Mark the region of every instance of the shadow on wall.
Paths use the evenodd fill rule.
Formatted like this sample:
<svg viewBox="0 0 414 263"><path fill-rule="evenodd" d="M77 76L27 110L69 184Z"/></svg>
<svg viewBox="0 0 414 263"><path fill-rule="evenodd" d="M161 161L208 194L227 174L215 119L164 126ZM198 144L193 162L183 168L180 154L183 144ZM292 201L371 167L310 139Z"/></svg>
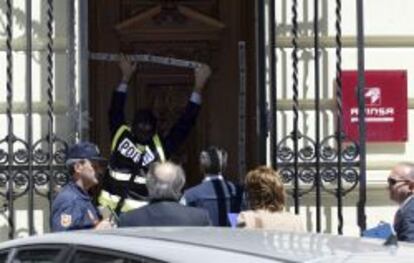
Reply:
<svg viewBox="0 0 414 263"><path fill-rule="evenodd" d="M395 213L398 208L396 204L389 199L389 193L385 186L373 189L367 192L367 202L366 206L367 212L367 227L373 227L382 221L392 223ZM322 219L321 226L322 233L329 234L337 234L338 220L337 202L334 196L325 192L324 191L322 200L321 215ZM359 229L357 223L356 205L359 193L357 191L353 191L343 199L344 235L349 236L359 236ZM312 232L316 232L316 219L315 194L311 193L303 198L300 205L300 215L305 225L307 231ZM289 196L286 209L292 213L294 213L293 199Z"/></svg>
<svg viewBox="0 0 414 263"><path fill-rule="evenodd" d="M29 235L28 222L29 211L27 206L28 202L28 197L25 195L16 199L14 203L15 219L15 232L14 234L15 238L25 237ZM43 197L39 196L35 196L34 204L35 204L33 213L34 217L34 228L35 234L41 234L50 232L49 225L49 204L47 199ZM0 242L9 240L9 230L8 217L7 210L1 210L0 215ZM0 208L7 200L2 199L0 203Z"/></svg>
<svg viewBox="0 0 414 263"><path fill-rule="evenodd" d="M12 8L13 22L14 26L18 26L20 29L24 29L26 26L26 14L24 10L14 7ZM7 37L6 27L7 25L7 5L6 1L0 1L0 37ZM41 23L34 21L32 21L32 28L34 36L38 36L42 34L44 31L41 25Z"/></svg>
<svg viewBox="0 0 414 263"><path fill-rule="evenodd" d="M406 151L406 143L402 142L401 143L397 143L393 142L394 143L367 143L367 154L374 154L372 155L379 154L404 154Z"/></svg>

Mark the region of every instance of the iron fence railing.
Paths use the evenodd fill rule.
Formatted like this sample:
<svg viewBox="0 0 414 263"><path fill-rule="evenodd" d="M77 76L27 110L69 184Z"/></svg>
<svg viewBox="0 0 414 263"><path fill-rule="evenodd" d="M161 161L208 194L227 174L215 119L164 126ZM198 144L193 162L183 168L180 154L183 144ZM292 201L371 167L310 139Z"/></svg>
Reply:
<svg viewBox="0 0 414 263"><path fill-rule="evenodd" d="M320 135L323 122L320 117L321 111L320 59L321 53L320 41L321 36L319 26L321 20L319 16L320 0L313 0L313 28L314 90L314 107L315 117L312 122L306 119L300 120L300 96L303 89L300 85L299 78L301 74L299 64L300 60L299 52L305 52L305 48L298 46L299 35L305 31L301 29L297 19L301 14L299 8L303 1L291 0L291 13L290 36L292 41L291 46L291 74L292 114L288 122L292 128L288 135L282 137L278 132L279 125L287 125L279 121L277 103L279 99L277 72L278 60L275 52L280 48L276 44L279 36L275 0L262 1L257 0L257 85L258 137L260 162L267 163L265 154L270 151L270 164L279 170L286 184L291 186L289 192L293 199L295 213L299 213L302 199L305 195L315 192L316 221L316 231L321 233L321 224L322 220L321 211L323 204L321 197L322 192L330 194L336 199L338 224L337 233L343 234L343 199L359 185L358 222L361 231L365 229L365 196L366 192L365 161L365 126L363 114L360 114L360 136L358 141L350 141L344 133L343 126L341 66L342 60L342 0L335 0L335 18L334 22L336 34L335 41L335 89L334 132L324 136ZM358 41L359 61L358 68L360 81L358 87L359 93L363 90L363 56L364 52L363 37L363 20L362 1L357 0ZM310 134L301 130L300 121L306 125L314 127L314 134ZM359 100L360 112L364 112L364 100L360 93ZM266 144L266 139L269 134L269 144ZM268 117L267 102L270 107ZM288 87L279 87L284 90ZM265 126L268 122L270 127Z"/></svg>

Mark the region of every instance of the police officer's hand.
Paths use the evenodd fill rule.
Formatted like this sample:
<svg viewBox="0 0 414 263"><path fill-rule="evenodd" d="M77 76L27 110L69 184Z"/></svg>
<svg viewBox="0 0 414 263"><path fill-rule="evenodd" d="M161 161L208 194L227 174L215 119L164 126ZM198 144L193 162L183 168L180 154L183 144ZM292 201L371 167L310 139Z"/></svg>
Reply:
<svg viewBox="0 0 414 263"><path fill-rule="evenodd" d="M137 65L137 63L136 62L132 62L129 57L124 55L125 54L121 54L121 58L119 64L119 68L121 69L122 75L122 82L128 83L130 80L136 69Z"/></svg>
<svg viewBox="0 0 414 263"><path fill-rule="evenodd" d="M97 230L104 230L113 228L113 224L108 220L103 220L101 221L96 225L94 229Z"/></svg>
<svg viewBox="0 0 414 263"><path fill-rule="evenodd" d="M201 92L205 86L211 74L211 70L209 66L206 64L201 64L201 66L196 68L194 71L195 71L195 86L194 91L201 93Z"/></svg>

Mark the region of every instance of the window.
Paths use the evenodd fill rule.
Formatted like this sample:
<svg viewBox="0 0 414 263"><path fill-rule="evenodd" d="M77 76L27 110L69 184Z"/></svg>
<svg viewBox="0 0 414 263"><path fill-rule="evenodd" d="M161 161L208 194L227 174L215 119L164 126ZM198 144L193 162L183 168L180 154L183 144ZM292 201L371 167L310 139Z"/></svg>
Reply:
<svg viewBox="0 0 414 263"><path fill-rule="evenodd" d="M76 251L72 258L70 262L73 263L166 263L163 261L161 261L139 256L124 254L118 252L108 253L108 251L102 252L96 249L92 248L89 250L80 250Z"/></svg>
<svg viewBox="0 0 414 263"><path fill-rule="evenodd" d="M12 261L14 263L51 263L56 262L57 256L59 255L60 249L27 249L23 250L19 250L17 254Z"/></svg>
<svg viewBox="0 0 414 263"><path fill-rule="evenodd" d="M167 262L151 259L143 257L142 258L133 260L131 260L127 263L165 263Z"/></svg>
<svg viewBox="0 0 414 263"><path fill-rule="evenodd" d="M129 262L125 259L121 257L93 252L85 251L77 251L73 257L71 261L73 263L127 263Z"/></svg>
<svg viewBox="0 0 414 263"><path fill-rule="evenodd" d="M0 263L6 263L8 255L8 252L1 252L0 255Z"/></svg>

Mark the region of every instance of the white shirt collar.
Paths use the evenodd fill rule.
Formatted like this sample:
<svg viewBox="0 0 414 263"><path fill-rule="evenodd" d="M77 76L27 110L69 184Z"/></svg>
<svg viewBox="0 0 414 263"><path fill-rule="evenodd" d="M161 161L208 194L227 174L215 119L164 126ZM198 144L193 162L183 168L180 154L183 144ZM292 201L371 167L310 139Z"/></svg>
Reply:
<svg viewBox="0 0 414 263"><path fill-rule="evenodd" d="M216 179L217 180L224 180L223 176L220 174L212 175L214 174L207 174L203 180L203 182L214 180Z"/></svg>

